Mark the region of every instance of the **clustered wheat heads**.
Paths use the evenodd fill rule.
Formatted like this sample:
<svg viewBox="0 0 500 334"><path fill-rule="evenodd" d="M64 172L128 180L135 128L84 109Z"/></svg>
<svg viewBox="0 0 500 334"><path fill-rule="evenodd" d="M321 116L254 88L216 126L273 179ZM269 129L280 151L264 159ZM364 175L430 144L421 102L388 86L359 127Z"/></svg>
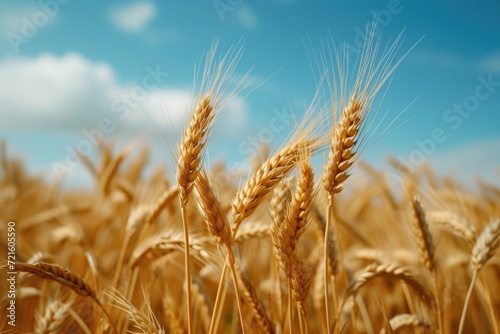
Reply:
<svg viewBox="0 0 500 334"><path fill-rule="evenodd" d="M348 69L341 52L337 53L339 83L329 78L323 82L335 87L330 97L314 99L303 121L299 122L283 145L273 151L266 146L247 176L231 173L224 185L218 183L217 172L226 172L223 165L217 169L204 166L205 151L217 116L242 86L229 84L242 50L237 47L218 59L213 50L208 53L193 107L175 154L175 169L171 174L160 168L146 174L148 149L131 159L137 141L117 153L111 143L100 145L100 162L81 157L96 182L95 189L63 189L27 172L20 160L8 155L4 144L0 145L0 235L6 235L6 221L16 221L16 311L22 322L16 323L18 332L125 333L292 333L461 332L498 333L498 279L500 227L499 187L481 182L475 191L449 180L443 181L424 166L408 177L398 190L384 178L384 173L370 167L368 177L354 182L350 176L366 149L374 115L371 109L375 96L397 65L398 42L378 57L378 41L368 39L354 71ZM315 159L326 150L322 172L316 169ZM0 332L8 331L7 317L0 318ZM0 309L5 310L10 300L2 294ZM9 246L0 239L0 250L6 255ZM2 279L10 273L2 259ZM410 199L406 194L408 183L414 190ZM348 73L355 73L352 85Z"/></svg>

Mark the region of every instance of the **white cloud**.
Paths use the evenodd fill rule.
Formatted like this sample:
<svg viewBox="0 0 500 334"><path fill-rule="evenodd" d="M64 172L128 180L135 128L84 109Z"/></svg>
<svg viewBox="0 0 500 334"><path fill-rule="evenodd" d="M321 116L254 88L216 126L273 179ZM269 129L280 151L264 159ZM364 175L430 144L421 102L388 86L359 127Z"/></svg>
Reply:
<svg viewBox="0 0 500 334"><path fill-rule="evenodd" d="M102 63L93 63L78 55L71 53L59 58L48 54L44 54L36 58L13 58L0 62L0 106L2 111L0 119L3 126L71 126L79 124L85 125L88 121L96 118L112 95L116 92L114 73L110 66Z"/></svg>
<svg viewBox="0 0 500 334"><path fill-rule="evenodd" d="M127 32L137 33L143 31L147 26L157 15L157 9L154 3L147 1L142 1L131 4L113 8L110 12L110 18L112 23L118 28Z"/></svg>
<svg viewBox="0 0 500 334"><path fill-rule="evenodd" d="M493 73L500 73L500 52L496 52L498 53L491 54L486 56L478 61L478 66L479 70L486 72Z"/></svg>
<svg viewBox="0 0 500 334"><path fill-rule="evenodd" d="M130 117L127 121L131 124L147 126L147 122L154 122L155 126L162 127L169 126L173 124L178 125L183 118L185 114L189 111L192 104L192 96L191 92L187 90L168 88L160 88L149 93L147 98L131 113Z"/></svg>
<svg viewBox="0 0 500 334"><path fill-rule="evenodd" d="M258 20L256 15L252 9L250 7L246 6L242 6L236 11L236 15L239 23L244 27L248 29L254 29L256 28L258 24Z"/></svg>
<svg viewBox="0 0 500 334"><path fill-rule="evenodd" d="M130 127L152 129L152 120L158 127L177 126L187 117L193 103L191 90L167 86L168 74L158 65L153 65L144 69L144 76L136 85L119 83L114 70L109 64L94 62L76 53L71 53L58 57L46 53L35 58L16 58L0 61L0 128L7 129L37 128L41 130L50 128L58 130L79 131L98 127L102 118L110 118L116 127L124 130ZM243 126L246 113L246 102L236 98L227 109L230 115L222 117L221 122L235 129ZM153 71L161 71L163 77L154 78Z"/></svg>

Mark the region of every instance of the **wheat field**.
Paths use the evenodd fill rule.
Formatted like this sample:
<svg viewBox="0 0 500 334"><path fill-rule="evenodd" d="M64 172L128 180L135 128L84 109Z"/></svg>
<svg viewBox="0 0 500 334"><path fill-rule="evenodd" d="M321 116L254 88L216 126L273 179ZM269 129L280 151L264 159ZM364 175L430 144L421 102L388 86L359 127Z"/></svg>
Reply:
<svg viewBox="0 0 500 334"><path fill-rule="evenodd" d="M500 333L500 258L498 250L500 230L500 188L483 182L473 189L448 178L440 177L424 166L409 172L393 159L386 170L377 170L361 161L374 115L372 105L377 94L401 61L398 42L381 52L377 41L370 39L359 59L357 72L348 79L346 65L339 54L324 79L328 96L317 99L286 141L271 154L265 146L246 175L227 173L223 163L212 166L205 165L206 147L218 114L243 87L229 85L242 52L233 50L218 59L212 51L207 56L197 100L174 151L175 166L169 172L160 166L147 175L149 150L131 145L119 152L111 143L102 143L98 161L80 157L96 182L91 189L62 189L58 182L49 182L42 176L28 173L19 158L8 154L5 142L0 150L0 232L5 237L9 220L16 223L16 329L18 333L444 333ZM7 273L7 238L0 240L3 274ZM5 316L1 316L0 330L3 334L13 332ZM9 302L6 292L0 295L2 315ZM355 168L367 176L354 181L349 177ZM222 185L217 175L224 172L232 177ZM323 158L322 169L311 163L313 157ZM387 173L400 176L395 184L386 177ZM323 66L330 58L321 56L316 60ZM326 130L323 125L328 118L332 126ZM340 79L340 85L334 85L334 76Z"/></svg>

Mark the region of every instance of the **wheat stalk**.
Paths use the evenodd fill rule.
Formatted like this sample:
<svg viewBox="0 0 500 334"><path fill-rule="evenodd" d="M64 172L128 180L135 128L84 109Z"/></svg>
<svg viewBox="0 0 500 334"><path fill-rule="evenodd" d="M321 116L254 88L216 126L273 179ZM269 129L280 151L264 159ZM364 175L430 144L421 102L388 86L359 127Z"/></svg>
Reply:
<svg viewBox="0 0 500 334"><path fill-rule="evenodd" d="M360 274L350 286L348 292L349 297L357 294L361 288L376 278L385 278L405 281L404 282L409 286L410 286L423 302L431 308L434 303L434 297L425 284L411 273L409 269L394 263L386 263L388 264L374 265L370 265Z"/></svg>
<svg viewBox="0 0 500 334"><path fill-rule="evenodd" d="M492 258L499 246L500 240L500 219L496 219L485 228L477 240L475 245L473 248L470 262L473 274L466 297L460 321L459 330L459 334L463 331L467 309L472 292L474 286L480 271L487 262Z"/></svg>
<svg viewBox="0 0 500 334"><path fill-rule="evenodd" d="M50 264L43 262L39 262L32 264L16 262L15 267L17 271L29 273L44 279L52 280L72 290L80 296L92 298L105 314L113 328L114 332L117 333L117 331L114 327L108 314L97 296L96 292L81 278L67 269L64 269L58 265L54 264Z"/></svg>
<svg viewBox="0 0 500 334"><path fill-rule="evenodd" d="M292 329L292 311L291 302L294 285L292 283L294 279L294 273L292 269L295 268L295 275L299 269L304 269L296 264L292 263L294 258L293 255L299 240L309 223L311 208L311 203L314 198L313 194L314 178L313 170L308 161L308 155L306 151L300 163L300 177L297 183L296 190L286 210L284 217L284 221L275 223L272 229L272 234L273 244L279 253L278 257L283 263L283 268L288 281L289 299L288 307L289 325ZM295 279L300 279L296 274ZM299 309L302 304L298 303ZM296 289L300 284L295 285ZM302 333L303 326L300 327Z"/></svg>
<svg viewBox="0 0 500 334"><path fill-rule="evenodd" d="M189 195L193 188L195 179L198 175L202 156L201 156L210 128L215 117L214 108L211 104L211 97L208 93L200 102L192 116L188 127L184 132L181 143L179 147L179 155L177 163L177 172L176 177L179 188L179 196L184 233L185 249L185 280L187 296L188 328L190 334L193 333L192 314L191 278L189 245L189 231L186 219L186 205L189 199Z"/></svg>
<svg viewBox="0 0 500 334"><path fill-rule="evenodd" d="M442 312L437 279L437 271L435 267L435 251L433 238L428 225L426 214L418 197L414 195L412 202L413 213L414 217L412 227L419 250L421 261L428 271L432 276L432 280L436 303L436 316L438 324L438 331L442 332L443 328L442 319Z"/></svg>
<svg viewBox="0 0 500 334"><path fill-rule="evenodd" d="M215 119L222 106L228 102L221 97L232 79L235 69L241 55L241 49L235 51L231 49L220 62L217 66L214 63L216 44L207 56L200 90L204 96L199 99L196 107L191 114L189 123L183 134L179 147L179 152L177 160L177 167L176 178L179 189L179 197L185 242L185 280L187 295L188 327L189 334L193 333L192 314L191 277L189 239L189 231L186 219L186 206L195 181L198 175L202 160L206 142L210 133ZM232 92L235 94L239 86Z"/></svg>
<svg viewBox="0 0 500 334"><path fill-rule="evenodd" d="M210 321L211 323L210 314L210 309L208 303L209 297L204 290L203 282L199 280L195 280L193 286L193 294L197 307L198 314L201 319L202 328L206 329L210 327Z"/></svg>
<svg viewBox="0 0 500 334"><path fill-rule="evenodd" d="M240 302L238 281L234 266L235 261L232 246L233 240L227 218L222 211L220 203L213 191L213 190L209 183L206 173L202 169L196 181L196 187L199 195L200 211L201 212L209 231L216 240L218 244L225 244L228 254L227 261L231 270L234 285L237 304L243 333L245 333L243 316ZM214 315L217 309L216 306L214 309Z"/></svg>
<svg viewBox="0 0 500 334"><path fill-rule="evenodd" d="M339 124L335 127L331 137L330 150L327 162L324 166L323 179L323 185L328 195L327 221L324 230L324 266L328 269L329 256L330 252L329 245L331 239L330 234L338 234L330 231L331 227L331 218L333 211L334 195L340 192L343 188L344 183L349 177L349 169L353 165L355 154L354 149L363 119L362 117L365 110L364 102L354 97L352 97L342 114ZM326 327L328 331L330 325L329 306L329 300L328 296L329 284L328 280L329 274L326 269L324 274L325 296ZM341 254L337 254L336 258Z"/></svg>
<svg viewBox="0 0 500 334"><path fill-rule="evenodd" d="M125 229L125 239L122 244L121 250L119 256L117 266L114 277L113 282L111 286L116 287L118 283L121 273L125 257L126 251L129 245L130 239L143 225L150 213L150 207L146 205L140 205L131 210L129 215Z"/></svg>
<svg viewBox="0 0 500 334"><path fill-rule="evenodd" d="M332 109L333 117L336 118L338 104L341 110L340 120L332 126L330 140L330 148L327 161L324 165L323 180L323 186L328 195L327 219L323 247L324 267L328 267L329 256L328 243L335 195L342 191L345 183L350 175L350 170L358 156L356 147L362 134L363 125L367 122L367 115L377 93L388 79L402 59L394 62L394 58L399 46L399 38L387 49L385 54L377 61L378 42L374 40L375 32L373 27L366 31L367 35L359 61L353 89L349 92L345 86L348 78L349 71L342 66L347 66L348 54L342 60L337 53L339 75L339 86L334 80L333 85ZM324 274L325 294L325 306L327 331L330 331L329 301L328 294L329 286L328 279L329 273L326 269ZM342 258L341 247L339 246L337 257ZM325 69L328 77L330 70Z"/></svg>

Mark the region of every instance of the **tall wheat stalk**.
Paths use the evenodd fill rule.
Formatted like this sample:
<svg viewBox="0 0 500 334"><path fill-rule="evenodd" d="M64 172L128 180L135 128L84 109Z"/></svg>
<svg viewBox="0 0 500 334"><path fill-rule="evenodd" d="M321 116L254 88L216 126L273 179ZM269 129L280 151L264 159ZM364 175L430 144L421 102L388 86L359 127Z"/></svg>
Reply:
<svg viewBox="0 0 500 334"><path fill-rule="evenodd" d="M473 274L465 300L462 313L460 320L459 330L458 333L462 334L464 326L467 309L474 286L480 271L488 261L492 258L499 246L500 240L500 219L497 219L488 225L483 231L477 240L472 252L472 256L470 262L472 269L472 274ZM496 319L493 317L494 325L496 329Z"/></svg>
<svg viewBox="0 0 500 334"><path fill-rule="evenodd" d="M179 198L184 235L185 254L184 259L188 325L188 332L193 334L190 255L188 222L186 220L186 207L196 179L200 169L206 142L212 129L215 118L224 104L228 102L228 97L222 96L233 78L235 68L241 55L242 49L231 50L215 65L215 56L216 44L211 51L207 54L200 92L196 107L191 115L188 126L183 133L179 148L176 178L179 189ZM233 94L237 93L238 85Z"/></svg>
<svg viewBox="0 0 500 334"><path fill-rule="evenodd" d="M388 79L402 59L394 61L395 55L399 48L399 36L382 57L378 59L378 49L380 41L374 39L374 30L367 31L367 37L357 67L357 71L353 87L350 91L345 85L349 82L348 55L337 55L339 83L333 78L329 78L329 88L333 85L332 100L333 104L331 108L334 120L331 131L329 152L327 160L324 166L323 179L323 186L328 195L328 202L323 249L325 297L326 329L330 333L329 278L328 264L330 251L329 246L329 233L339 234L337 229L331 230L334 201L335 195L341 192L350 174L350 170L359 155L356 148L364 137L362 131L365 124L371 125L367 120L367 115L377 93ZM335 123L338 107L342 110L339 122ZM340 264L342 260L342 254L340 244L337 254ZM331 70L325 69L327 77Z"/></svg>
<svg viewBox="0 0 500 334"><path fill-rule="evenodd" d="M300 177L297 182L296 190L285 212L283 221L276 221L272 228L272 235L274 247L277 249L279 259L284 270L288 285L288 309L289 329L293 328L292 319L293 312L292 305L293 292L295 292L299 289L304 290L304 285L310 285L310 280L313 276L310 270L302 266L299 259L294 253L300 238L305 231L310 221L311 205L314 199L313 193L314 181L314 175L313 170L308 160L310 155L306 151L302 160L299 165L300 171ZM305 293L294 293L300 297L295 298L300 312L302 308L302 303L305 298ZM304 330L303 321L303 314L299 313L300 325L301 334Z"/></svg>

